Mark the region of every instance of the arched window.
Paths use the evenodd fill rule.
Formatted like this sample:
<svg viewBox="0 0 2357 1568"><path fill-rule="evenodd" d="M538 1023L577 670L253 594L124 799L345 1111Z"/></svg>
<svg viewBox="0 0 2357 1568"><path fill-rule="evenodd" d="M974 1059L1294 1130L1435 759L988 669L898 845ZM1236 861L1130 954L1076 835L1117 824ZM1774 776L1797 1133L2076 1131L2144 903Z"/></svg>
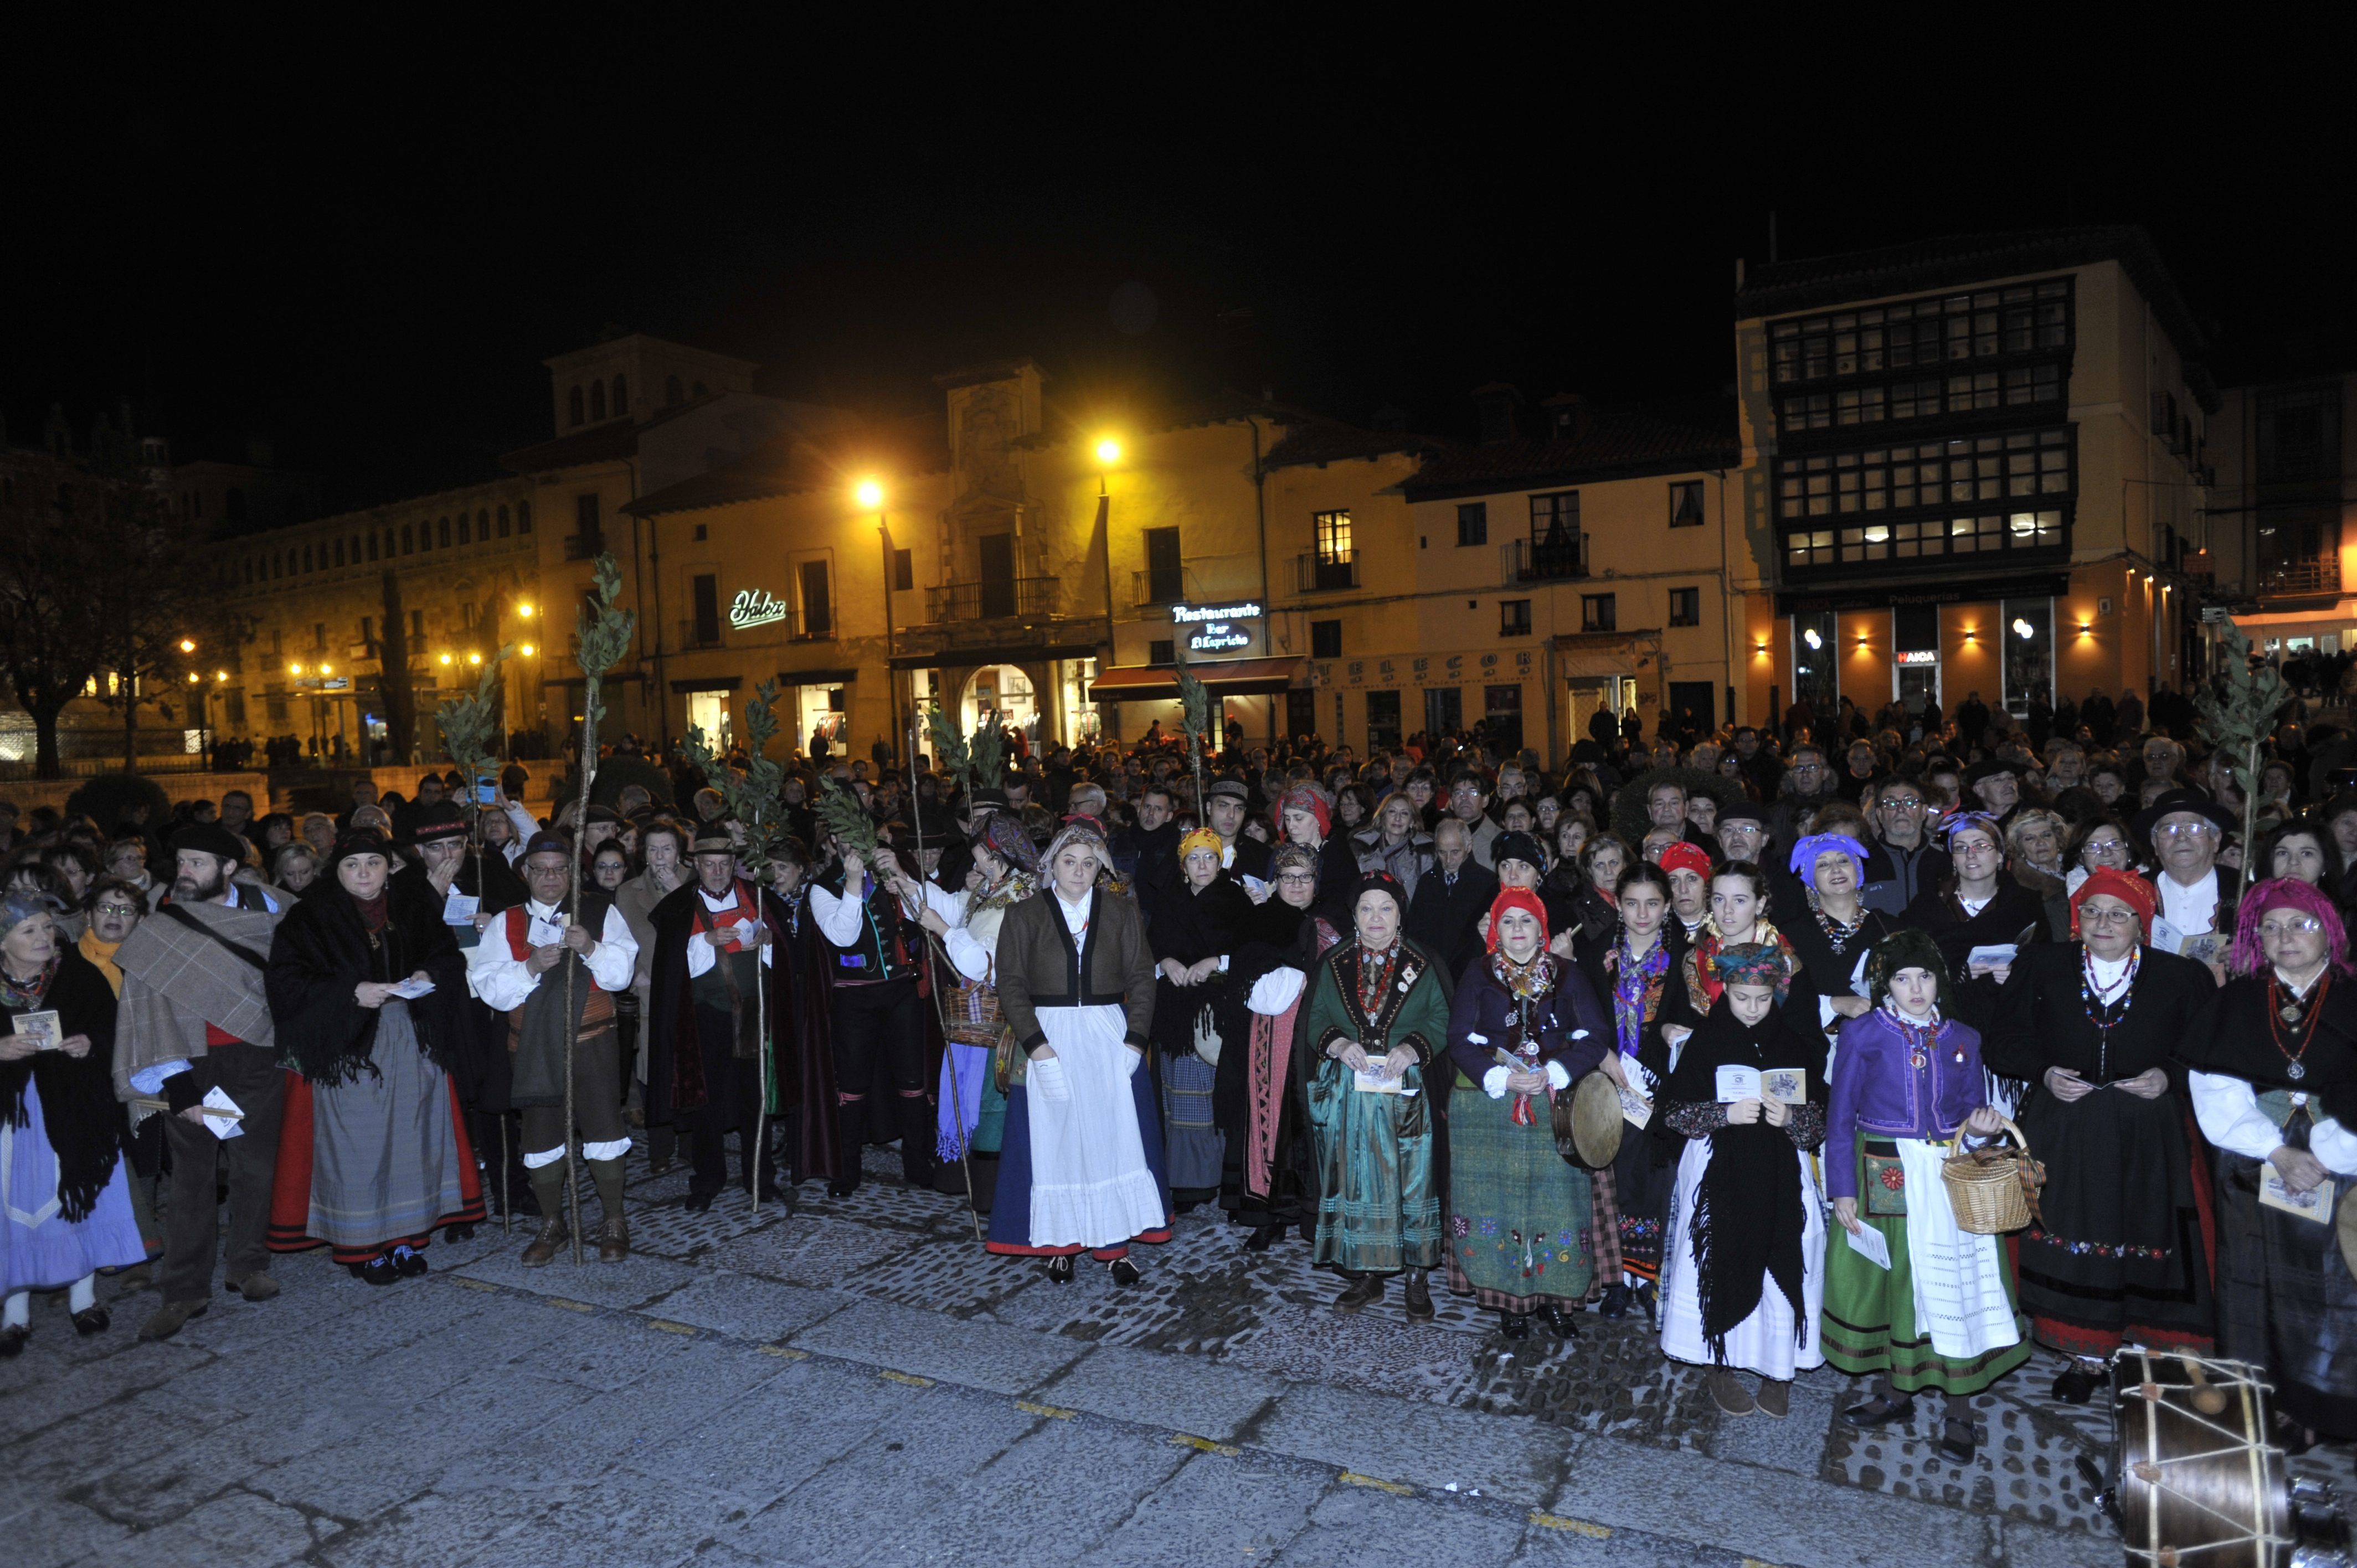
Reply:
<svg viewBox="0 0 2357 1568"><path fill-rule="evenodd" d="M470 542L470 519L462 511L458 516L457 521L457 542L462 546Z"/></svg>
<svg viewBox="0 0 2357 1568"><path fill-rule="evenodd" d="M447 549L452 544L451 523L449 517L445 517L439 520L436 533L436 541L438 547Z"/></svg>
<svg viewBox="0 0 2357 1568"><path fill-rule="evenodd" d="M517 502L517 519L516 531L518 534L529 534L532 531L532 514L529 499Z"/></svg>
<svg viewBox="0 0 2357 1568"><path fill-rule="evenodd" d="M243 574L245 585L251 585L255 580L255 565L253 558L245 558Z"/></svg>
<svg viewBox="0 0 2357 1568"><path fill-rule="evenodd" d="M313 569L313 554L311 546L307 544L302 549L302 571L307 574L310 573Z"/></svg>
<svg viewBox="0 0 2357 1568"><path fill-rule="evenodd" d="M510 537L510 521L509 509L503 505L498 510L497 521L498 537L502 538Z"/></svg>
<svg viewBox="0 0 2357 1568"><path fill-rule="evenodd" d="M576 386L569 392L568 402L569 424L576 427L584 423L584 394L580 386Z"/></svg>
<svg viewBox="0 0 2357 1568"><path fill-rule="evenodd" d="M618 374L613 379L612 386L613 412L617 417L628 416L630 410L627 377Z"/></svg>
<svg viewBox="0 0 2357 1568"><path fill-rule="evenodd" d="M366 559L373 563L379 559L379 548L377 535L371 531L366 537Z"/></svg>
<svg viewBox="0 0 2357 1568"><path fill-rule="evenodd" d="M333 551L334 565L339 568L344 566L344 541L339 540L333 542Z"/></svg>
<svg viewBox="0 0 2357 1568"><path fill-rule="evenodd" d="M590 417L593 422L602 422L607 416L606 389L602 381L591 382L589 391L590 407Z"/></svg>
<svg viewBox="0 0 2357 1568"><path fill-rule="evenodd" d="M476 520L476 536L480 539L490 539L490 514L488 509L479 510ZM462 521L461 541L464 542L464 525Z"/></svg>
<svg viewBox="0 0 2357 1568"><path fill-rule="evenodd" d="M665 384L665 406L675 406L683 401L683 388L678 377L674 375L667 377Z"/></svg>
<svg viewBox="0 0 2357 1568"><path fill-rule="evenodd" d="M353 536L350 542L350 562L355 565L360 564L362 557L362 545L360 536Z"/></svg>
<svg viewBox="0 0 2357 1568"><path fill-rule="evenodd" d="M406 555L414 553L414 538L412 525L403 524L401 531L401 553Z"/></svg>
<svg viewBox="0 0 2357 1568"><path fill-rule="evenodd" d="M383 544L384 557L388 560L394 558L396 552L396 534L389 525L385 532Z"/></svg>

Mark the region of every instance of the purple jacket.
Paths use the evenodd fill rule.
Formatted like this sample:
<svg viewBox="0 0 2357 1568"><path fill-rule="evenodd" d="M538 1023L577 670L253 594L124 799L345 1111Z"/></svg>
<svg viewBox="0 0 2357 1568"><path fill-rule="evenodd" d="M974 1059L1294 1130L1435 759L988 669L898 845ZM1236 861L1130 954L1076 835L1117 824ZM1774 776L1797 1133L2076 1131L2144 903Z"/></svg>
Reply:
<svg viewBox="0 0 2357 1568"><path fill-rule="evenodd" d="M1857 1144L1859 1138L1944 1140L1986 1101L1978 1031L1955 1020L1944 1019L1922 1069L1910 1067L1909 1044L1899 1027L1880 1008L1843 1024L1830 1090L1824 1175L1827 1197L1857 1197Z"/></svg>

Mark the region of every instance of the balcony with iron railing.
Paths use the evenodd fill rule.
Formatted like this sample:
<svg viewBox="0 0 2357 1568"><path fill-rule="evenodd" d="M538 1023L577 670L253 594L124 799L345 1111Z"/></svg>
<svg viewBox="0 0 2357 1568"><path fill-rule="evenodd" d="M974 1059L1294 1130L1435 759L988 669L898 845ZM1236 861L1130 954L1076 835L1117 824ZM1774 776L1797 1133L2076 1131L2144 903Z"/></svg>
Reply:
<svg viewBox="0 0 2357 1568"><path fill-rule="evenodd" d="M564 541L565 560L575 561L592 559L605 552L606 546L601 529L584 533L577 532L565 537Z"/></svg>
<svg viewBox="0 0 2357 1568"><path fill-rule="evenodd" d="M1053 617L1057 610L1060 579L1050 576L1026 576L946 584L929 590L930 619L936 624L1015 619L1044 619Z"/></svg>
<svg viewBox="0 0 2357 1568"><path fill-rule="evenodd" d="M1504 580L1511 583L1582 578L1589 575L1586 559L1584 532L1547 538L1510 540L1502 547Z"/></svg>
<svg viewBox="0 0 2357 1568"><path fill-rule="evenodd" d="M1359 585L1355 557L1348 555L1336 559L1314 553L1297 555L1296 592L1309 593L1351 589Z"/></svg>
<svg viewBox="0 0 2357 1568"><path fill-rule="evenodd" d="M2261 564L2255 588L2260 596L2337 593L2342 583L2338 554L2328 554Z"/></svg>
<svg viewBox="0 0 2357 1568"><path fill-rule="evenodd" d="M1182 568L1177 574L1140 569L1133 572L1132 605L1140 608L1194 601L1202 596L1200 585L1193 571Z"/></svg>

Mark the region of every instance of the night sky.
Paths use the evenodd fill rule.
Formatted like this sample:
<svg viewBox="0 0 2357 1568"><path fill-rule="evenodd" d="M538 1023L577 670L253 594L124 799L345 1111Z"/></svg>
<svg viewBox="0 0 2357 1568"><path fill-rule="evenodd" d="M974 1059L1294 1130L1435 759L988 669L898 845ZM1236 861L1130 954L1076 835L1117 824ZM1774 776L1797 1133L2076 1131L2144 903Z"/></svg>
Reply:
<svg viewBox="0 0 2357 1568"><path fill-rule="evenodd" d="M738 32L716 16L668 36L444 33L430 39L239 40L75 32L13 48L0 399L14 441L35 440L49 403L64 403L80 442L99 408L125 394L181 457L240 455L246 435L273 437L281 462L321 474L330 506L363 504L488 476L497 452L549 435L544 358L629 327L761 361L760 390L895 413L939 407L931 375L985 359L1029 354L1073 415L1109 422L1232 384L1359 421L1389 404L1420 430L1469 434L1469 388L1492 379L1692 419L1728 419L1734 259L1767 257L1770 211L1787 260L1949 233L2127 221L2151 230L2231 381L2357 366L2343 50L2287 34L2244 42L2169 33L2170 12L2136 22L2138 57L2064 35L2048 15L1975 17L1972 38L1726 40L1716 62L1577 26L1434 44L1398 18L1321 33L1247 33L1244 14L1202 12L1172 35L1044 27L1024 41L933 33L912 13L886 38Z"/></svg>

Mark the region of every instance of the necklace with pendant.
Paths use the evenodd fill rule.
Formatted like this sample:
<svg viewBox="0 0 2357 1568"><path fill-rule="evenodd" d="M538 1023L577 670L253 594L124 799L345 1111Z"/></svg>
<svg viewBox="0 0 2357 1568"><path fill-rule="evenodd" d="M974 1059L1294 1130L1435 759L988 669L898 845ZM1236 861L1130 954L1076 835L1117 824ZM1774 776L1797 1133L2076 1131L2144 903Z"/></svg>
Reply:
<svg viewBox="0 0 2357 1568"><path fill-rule="evenodd" d="M2332 977L2328 967L2306 1006L2282 985L2279 977L2270 974L2270 993L2279 1001L2275 1018L2270 1018L2270 1033L2275 1044L2287 1059L2286 1077L2296 1083L2306 1077L2302 1057L2311 1042ZM2286 1039L2286 1026L2298 1029L2297 1051ZM2308 1014L2305 1026L2300 1025L2303 1014Z"/></svg>

